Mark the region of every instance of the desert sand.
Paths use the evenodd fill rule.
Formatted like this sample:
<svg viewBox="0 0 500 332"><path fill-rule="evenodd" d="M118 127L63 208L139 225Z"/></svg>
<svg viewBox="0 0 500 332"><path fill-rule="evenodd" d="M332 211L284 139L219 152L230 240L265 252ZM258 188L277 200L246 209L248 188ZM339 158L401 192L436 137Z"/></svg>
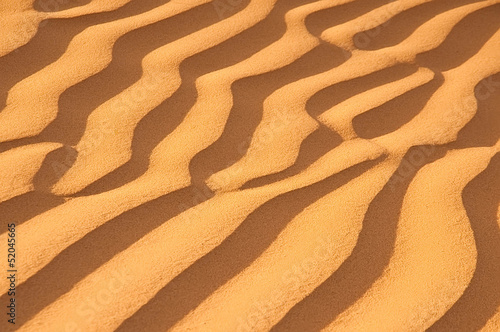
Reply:
<svg viewBox="0 0 500 332"><path fill-rule="evenodd" d="M500 332L500 0L0 0L0 237L2 261L0 331L149 331L365 331L369 332L442 331Z"/></svg>

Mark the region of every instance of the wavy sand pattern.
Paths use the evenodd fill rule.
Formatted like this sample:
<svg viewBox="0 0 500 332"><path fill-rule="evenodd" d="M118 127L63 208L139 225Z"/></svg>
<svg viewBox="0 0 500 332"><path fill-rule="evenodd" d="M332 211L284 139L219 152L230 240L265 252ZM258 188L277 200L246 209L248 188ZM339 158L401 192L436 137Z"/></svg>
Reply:
<svg viewBox="0 0 500 332"><path fill-rule="evenodd" d="M0 2L0 210L2 255L7 255L7 224L16 223L16 325L2 318L0 331L500 331L500 0L21 0ZM10 281L1 277L0 296L2 307L10 302Z"/></svg>

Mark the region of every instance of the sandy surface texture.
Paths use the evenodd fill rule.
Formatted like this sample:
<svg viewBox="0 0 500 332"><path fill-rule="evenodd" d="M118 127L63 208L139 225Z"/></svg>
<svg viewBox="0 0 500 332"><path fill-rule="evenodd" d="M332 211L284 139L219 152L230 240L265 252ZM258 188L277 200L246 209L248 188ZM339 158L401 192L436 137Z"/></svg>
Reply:
<svg viewBox="0 0 500 332"><path fill-rule="evenodd" d="M0 0L0 303L2 308L0 331L51 332L165 331L238 332L268 331L411 332L500 332L500 0Z"/></svg>

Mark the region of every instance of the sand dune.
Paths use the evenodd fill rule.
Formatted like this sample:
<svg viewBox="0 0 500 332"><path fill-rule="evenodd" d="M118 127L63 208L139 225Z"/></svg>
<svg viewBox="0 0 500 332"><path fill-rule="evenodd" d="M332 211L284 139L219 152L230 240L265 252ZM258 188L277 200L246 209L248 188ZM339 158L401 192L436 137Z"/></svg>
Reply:
<svg viewBox="0 0 500 332"><path fill-rule="evenodd" d="M3 253L8 254L9 224L16 223L16 325L2 319L1 331L406 331L500 331L500 188L498 183L500 140L500 1L496 0L196 0L53 0L1 2L0 71L0 218L4 227L0 232ZM0 299L7 306L12 296L10 279L1 278Z"/></svg>
<svg viewBox="0 0 500 332"><path fill-rule="evenodd" d="M56 10L56 12L43 13L30 8L32 4L32 0L20 1L16 3L10 3L3 4L2 26L4 33L2 40L2 47L0 50L0 57L27 43L36 33L39 25L41 21L49 19L64 18L69 18L102 12L111 11L116 9L132 0L94 0L88 4L70 9L58 11L60 4L59 2L54 2L46 8L50 10Z"/></svg>

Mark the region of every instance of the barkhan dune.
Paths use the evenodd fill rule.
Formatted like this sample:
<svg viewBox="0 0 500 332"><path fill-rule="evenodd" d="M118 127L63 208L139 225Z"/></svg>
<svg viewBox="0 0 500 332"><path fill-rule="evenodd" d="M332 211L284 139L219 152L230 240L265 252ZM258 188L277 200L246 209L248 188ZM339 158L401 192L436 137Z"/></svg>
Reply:
<svg viewBox="0 0 500 332"><path fill-rule="evenodd" d="M51 332L164 331L339 331L343 332L468 331L500 332L500 0L0 0L0 203L2 275L0 279L1 331Z"/></svg>

